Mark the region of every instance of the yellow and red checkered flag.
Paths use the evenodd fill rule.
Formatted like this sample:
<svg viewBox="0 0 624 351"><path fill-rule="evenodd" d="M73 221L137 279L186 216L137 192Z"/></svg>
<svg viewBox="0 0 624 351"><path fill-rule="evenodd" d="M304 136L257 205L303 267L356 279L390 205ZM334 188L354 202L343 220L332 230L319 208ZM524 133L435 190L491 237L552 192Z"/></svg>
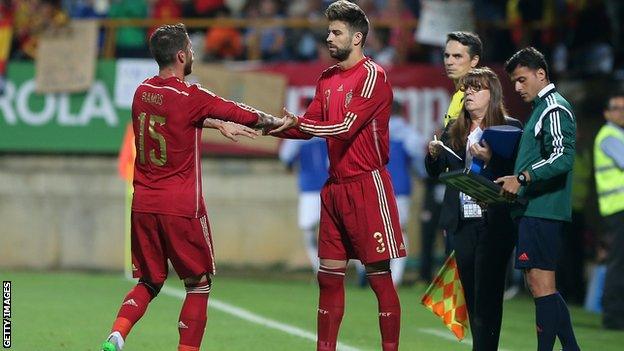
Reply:
<svg viewBox="0 0 624 351"><path fill-rule="evenodd" d="M428 309L441 318L443 322L455 335L460 341L464 338L468 327L468 323L467 309L465 301L463 288L460 281L454 250L449 256L433 281L426 291L422 298L421 303Z"/></svg>

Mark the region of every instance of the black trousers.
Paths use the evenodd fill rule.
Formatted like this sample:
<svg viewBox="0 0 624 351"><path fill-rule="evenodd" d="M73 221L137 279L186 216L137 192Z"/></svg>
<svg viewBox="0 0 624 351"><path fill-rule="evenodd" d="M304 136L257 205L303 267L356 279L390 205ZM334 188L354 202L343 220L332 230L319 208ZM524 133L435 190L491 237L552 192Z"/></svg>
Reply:
<svg viewBox="0 0 624 351"><path fill-rule="evenodd" d="M517 231L512 221L504 221L504 225L490 223L485 219L460 220L458 230L453 233L454 247L461 281L464 289L470 324L471 333L473 338L473 351L496 351L498 347L502 318L505 277L508 262L516 240Z"/></svg>
<svg viewBox="0 0 624 351"><path fill-rule="evenodd" d="M624 330L624 229L624 211L622 211L603 218L607 231L607 235L609 243L609 251L602 303L603 309L603 327L611 329L617 329Z"/></svg>

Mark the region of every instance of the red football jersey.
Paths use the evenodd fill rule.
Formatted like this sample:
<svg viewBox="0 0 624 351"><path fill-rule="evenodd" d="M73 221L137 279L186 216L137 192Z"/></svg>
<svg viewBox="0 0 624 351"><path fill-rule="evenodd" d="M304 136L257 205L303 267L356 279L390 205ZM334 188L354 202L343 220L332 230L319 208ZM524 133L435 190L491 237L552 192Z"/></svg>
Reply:
<svg viewBox="0 0 624 351"><path fill-rule="evenodd" d="M208 118L226 120L249 126L256 125L258 118L256 110L244 105L221 98L196 84L189 84L174 77L164 79L157 76L144 81L137 89L133 98L132 113L132 120L135 139L136 155L134 171L134 193L132 209L138 212L156 213L198 218L205 213L202 191L200 153L200 147L203 119Z"/></svg>
<svg viewBox="0 0 624 351"><path fill-rule="evenodd" d="M364 58L354 66L346 70L342 70L336 65L324 71L318 82L314 98L303 116L299 118L298 126L280 134L281 137L292 138L309 138L313 136L323 137L327 139L330 164L330 177L337 178L349 177L383 168L389 160L389 136L388 127L393 97L392 89L384 70L369 58Z"/></svg>

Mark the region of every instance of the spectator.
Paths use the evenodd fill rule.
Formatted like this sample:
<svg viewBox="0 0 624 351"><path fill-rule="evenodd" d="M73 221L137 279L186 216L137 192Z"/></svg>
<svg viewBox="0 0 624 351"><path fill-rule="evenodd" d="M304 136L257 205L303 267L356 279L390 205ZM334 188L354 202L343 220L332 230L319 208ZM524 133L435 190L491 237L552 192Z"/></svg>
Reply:
<svg viewBox="0 0 624 351"><path fill-rule="evenodd" d="M144 28L138 27L122 27L117 30L116 41L117 57L145 57L150 56L145 45L146 37L146 32ZM142 19L147 17L148 13L148 8L146 0L112 0L109 12L109 18L123 18L127 19L131 18Z"/></svg>
<svg viewBox="0 0 624 351"><path fill-rule="evenodd" d="M267 61L285 59L285 31L283 27L279 26L271 26L269 27L251 28L246 36L248 50L253 50L256 45L259 49L259 54L261 59ZM256 6L250 4L249 13L253 17L256 13L258 18L267 21L280 18L277 0L261 0Z"/></svg>
<svg viewBox="0 0 624 351"><path fill-rule="evenodd" d="M244 50L242 36L237 28L231 27L213 26L208 29L205 39L205 53L204 60L210 61L213 60L232 60L240 58L240 57ZM230 10L226 6L217 11L217 19L225 19L230 17Z"/></svg>

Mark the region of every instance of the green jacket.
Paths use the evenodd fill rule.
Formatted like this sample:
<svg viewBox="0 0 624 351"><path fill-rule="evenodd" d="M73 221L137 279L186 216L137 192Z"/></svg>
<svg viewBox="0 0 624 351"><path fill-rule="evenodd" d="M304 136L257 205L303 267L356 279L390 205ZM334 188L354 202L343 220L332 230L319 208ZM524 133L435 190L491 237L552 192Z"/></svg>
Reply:
<svg viewBox="0 0 624 351"><path fill-rule="evenodd" d="M533 103L533 110L526 124L520 142L514 169L514 173L518 174L523 171L529 171L531 182L525 187L521 187L519 195L528 199L527 205L516 207L512 212L513 217L526 216L565 221L571 221L571 206L572 172L575 155L576 123L571 105L556 91L555 86L551 83L539 92Z"/></svg>

